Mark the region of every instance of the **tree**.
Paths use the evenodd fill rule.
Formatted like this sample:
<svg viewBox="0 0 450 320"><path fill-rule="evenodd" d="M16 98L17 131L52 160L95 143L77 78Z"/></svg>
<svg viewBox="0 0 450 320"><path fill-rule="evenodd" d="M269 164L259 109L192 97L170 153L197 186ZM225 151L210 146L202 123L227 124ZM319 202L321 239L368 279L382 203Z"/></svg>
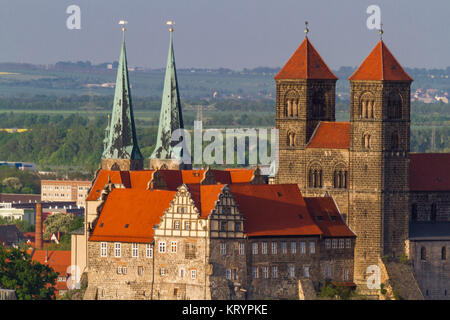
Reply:
<svg viewBox="0 0 450 320"><path fill-rule="evenodd" d="M15 248L7 249L0 246L0 287L7 289L15 290L19 300L34 300L55 299L55 291L54 287L58 274L50 267L31 260L30 255L25 251Z"/></svg>
<svg viewBox="0 0 450 320"><path fill-rule="evenodd" d="M57 232L61 232L65 233L69 232L69 227L74 219L74 215L70 214L57 213L49 216L47 218L44 222L44 229L45 231L44 236L45 238L49 238L53 233Z"/></svg>

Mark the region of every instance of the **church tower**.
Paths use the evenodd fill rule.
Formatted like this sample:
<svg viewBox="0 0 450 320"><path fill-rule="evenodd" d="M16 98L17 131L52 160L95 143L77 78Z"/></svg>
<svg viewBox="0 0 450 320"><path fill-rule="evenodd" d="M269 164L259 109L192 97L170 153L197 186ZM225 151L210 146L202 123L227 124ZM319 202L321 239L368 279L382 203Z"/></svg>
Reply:
<svg viewBox="0 0 450 320"><path fill-rule="evenodd" d="M111 118L108 124L107 133L104 142L104 151L102 155L102 169L111 170L119 170L123 171L130 170L143 170L143 157L138 146L137 142L129 80L125 44L125 27L122 27L123 36L121 52L118 66L113 107Z"/></svg>
<svg viewBox="0 0 450 320"><path fill-rule="evenodd" d="M171 169L175 170L191 168L191 163L186 164L182 160L187 158L183 156L183 150L177 146L180 141L172 141L172 134L178 129L183 129L184 127L177 78L173 45L173 22L169 21L170 26L170 42L166 68L159 123L156 145L154 150L150 158L150 169Z"/></svg>
<svg viewBox="0 0 450 320"><path fill-rule="evenodd" d="M279 168L275 179L275 183L299 183L305 180L305 158L304 151L315 129L320 121L335 121L335 85L337 78L322 59L306 35L303 41L281 70L274 78L276 82L276 127L279 131Z"/></svg>
<svg viewBox="0 0 450 320"><path fill-rule="evenodd" d="M357 235L355 250L355 269L354 279L356 284L365 290L368 274L367 267L378 264L383 256L396 256L406 253L405 242L408 236L410 123L410 85L413 80L403 69L381 39L371 52L349 79L351 87L351 135L350 148L349 225Z"/></svg>

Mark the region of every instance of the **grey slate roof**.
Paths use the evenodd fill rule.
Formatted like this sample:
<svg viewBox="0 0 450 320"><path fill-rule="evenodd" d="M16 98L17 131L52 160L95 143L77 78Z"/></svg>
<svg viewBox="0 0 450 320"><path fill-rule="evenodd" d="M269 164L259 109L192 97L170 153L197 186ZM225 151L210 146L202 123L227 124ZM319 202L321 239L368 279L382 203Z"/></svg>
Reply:
<svg viewBox="0 0 450 320"><path fill-rule="evenodd" d="M429 222L415 221L410 223L409 234L409 240L450 240L450 222L439 222L441 221Z"/></svg>

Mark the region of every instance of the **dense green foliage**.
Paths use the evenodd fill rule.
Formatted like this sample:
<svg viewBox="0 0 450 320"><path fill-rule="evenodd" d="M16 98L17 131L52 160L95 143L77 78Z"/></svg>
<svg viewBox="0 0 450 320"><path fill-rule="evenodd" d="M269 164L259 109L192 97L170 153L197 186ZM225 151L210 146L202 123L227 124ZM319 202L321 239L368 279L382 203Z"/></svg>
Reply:
<svg viewBox="0 0 450 320"><path fill-rule="evenodd" d="M48 266L32 261L29 254L22 250L14 248L5 248L0 246L0 288L15 290L19 300L32 300L55 299L55 292L54 285L58 275L53 269Z"/></svg>
<svg viewBox="0 0 450 320"><path fill-rule="evenodd" d="M31 171L23 171L3 165L4 166L0 166L0 193L12 193L35 194L40 194L40 177L35 173ZM0 151L2 148L0 145Z"/></svg>
<svg viewBox="0 0 450 320"><path fill-rule="evenodd" d="M34 232L36 227L29 222L25 220L19 220L17 219L12 221L3 217L0 217L0 225L8 225L15 224L19 230L19 231L23 233L28 232Z"/></svg>

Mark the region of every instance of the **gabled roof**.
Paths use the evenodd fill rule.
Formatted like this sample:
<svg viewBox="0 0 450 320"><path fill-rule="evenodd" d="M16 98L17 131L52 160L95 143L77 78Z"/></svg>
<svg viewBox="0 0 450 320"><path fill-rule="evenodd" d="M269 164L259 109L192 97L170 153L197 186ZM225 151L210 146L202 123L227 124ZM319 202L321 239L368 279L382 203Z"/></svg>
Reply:
<svg viewBox="0 0 450 320"><path fill-rule="evenodd" d="M321 121L316 129L307 146L307 148L316 148L339 149L350 149L350 135L351 127L350 122L327 122Z"/></svg>
<svg viewBox="0 0 450 320"><path fill-rule="evenodd" d="M157 190L123 189L113 189L108 196L97 222L93 232L89 239L91 241L112 241L129 242L150 243L153 239L154 232L153 226L160 223L160 220L164 212L169 206L177 191Z"/></svg>
<svg viewBox="0 0 450 320"><path fill-rule="evenodd" d="M198 210L200 214L200 218L207 219L211 212L214 208L216 203L219 199L219 195L221 194L223 189L225 185L223 184L209 185L191 184L187 186L195 205Z"/></svg>
<svg viewBox="0 0 450 320"><path fill-rule="evenodd" d="M284 79L325 79L336 80L338 79L329 68L311 43L307 37L306 37L291 57L277 75L273 78L277 80Z"/></svg>
<svg viewBox="0 0 450 320"><path fill-rule="evenodd" d="M358 68L349 78L349 80L377 80L400 81L414 81L405 71L381 39L371 52L361 64Z"/></svg>
<svg viewBox="0 0 450 320"><path fill-rule="evenodd" d="M410 191L450 191L450 153L410 153Z"/></svg>
<svg viewBox="0 0 450 320"><path fill-rule="evenodd" d="M357 237L350 229L343 220L341 215L334 201L331 197L305 197L304 199L307 205L309 211L317 224L322 231L325 237Z"/></svg>
<svg viewBox="0 0 450 320"><path fill-rule="evenodd" d="M320 236L322 232L312 219L306 207L306 204L297 185L290 184L257 185L241 184L230 185L231 192L238 206L239 211L243 214L244 220L244 230L248 236L291 236L295 235L314 236Z"/></svg>

